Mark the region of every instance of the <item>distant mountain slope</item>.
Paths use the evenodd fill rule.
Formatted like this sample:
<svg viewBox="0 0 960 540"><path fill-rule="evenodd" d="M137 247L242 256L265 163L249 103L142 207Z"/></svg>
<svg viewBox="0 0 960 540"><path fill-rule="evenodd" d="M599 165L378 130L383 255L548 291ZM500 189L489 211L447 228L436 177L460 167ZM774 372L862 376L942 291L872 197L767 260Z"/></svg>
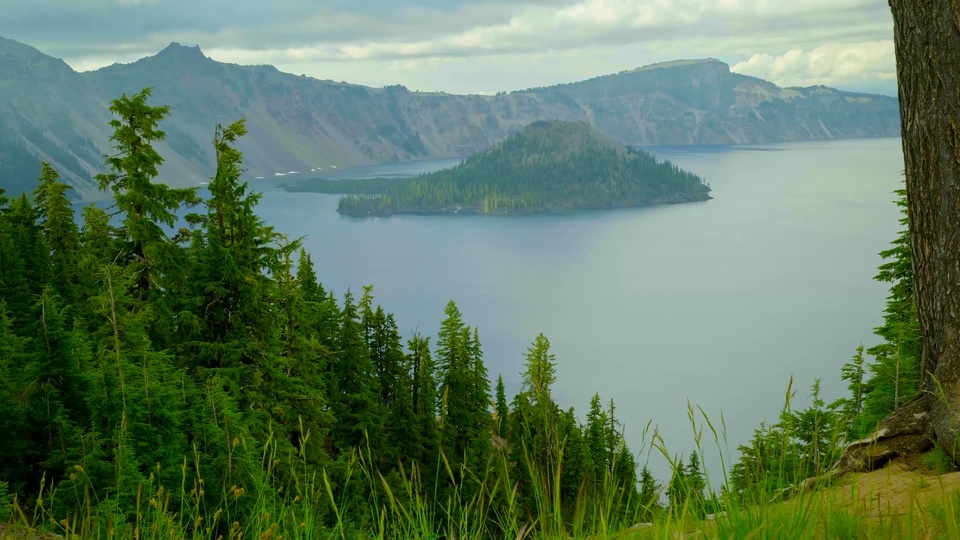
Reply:
<svg viewBox="0 0 960 540"><path fill-rule="evenodd" d="M401 86L372 88L282 73L272 66L241 66L217 62L205 57L199 48L172 44L156 55L128 64L117 64L94 72L76 73L69 66L26 45L0 38L0 124L5 132L0 138L0 186L32 185L34 171L22 157L30 155L50 161L72 184L89 190L109 148L108 105L111 99L152 85L155 104L171 104L172 114L162 125L168 140L158 148L167 161L161 169L161 180L178 185L196 184L212 175L212 153L209 142L216 122L227 123L244 116L250 132L241 142L250 176L270 177L282 173L430 157L471 155L537 120L583 120L621 143L637 145L737 144L832 138L898 136L899 116L896 98L843 92L824 87L782 89L766 81L731 73L727 65L714 59L670 62L572 84L487 96L412 92Z"/></svg>
<svg viewBox="0 0 960 540"><path fill-rule="evenodd" d="M475 154L454 168L424 174L416 178L390 181L385 179L328 181L316 180L289 190L358 193L341 198L338 212L358 217L416 213L445 214L475 213L488 214L528 214L560 210L616 208L701 201L708 200L710 188L697 176L642 151L627 148L582 122L538 121L526 127L485 151Z"/></svg>

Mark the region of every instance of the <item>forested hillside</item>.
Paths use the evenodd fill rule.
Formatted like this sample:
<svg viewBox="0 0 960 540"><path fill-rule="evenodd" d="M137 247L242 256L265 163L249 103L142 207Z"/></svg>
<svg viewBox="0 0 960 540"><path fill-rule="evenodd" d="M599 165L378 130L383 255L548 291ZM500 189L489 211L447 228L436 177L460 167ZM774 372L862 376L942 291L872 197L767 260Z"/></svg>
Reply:
<svg viewBox="0 0 960 540"><path fill-rule="evenodd" d="M379 216L403 213L447 213L526 214L560 210L617 208L708 200L710 188L701 178L643 151L628 149L580 122L535 122L488 150L467 159L456 167L422 175L412 180L389 181L384 179L327 181L317 180L289 188L294 191L317 191L331 193L352 193L340 200L337 211L350 216Z"/></svg>
<svg viewBox="0 0 960 540"><path fill-rule="evenodd" d="M247 130L243 121L215 128L216 171L204 200L192 189L176 189L154 182L162 158L151 146L164 137L158 126L168 109L148 104L149 90L113 102L115 152L97 181L115 200L109 209L87 206L78 228L66 185L46 162L32 195L0 199L0 429L0 502L15 496L20 508L36 508L42 523L61 533L122 537L136 536L147 512L171 517L163 526L201 537L237 537L238 531L308 527L316 534L363 536L384 526L382 511L422 511L424 522L439 534L461 537L501 537L529 516L543 515L543 494L550 494L557 524L574 518L584 525L638 519L658 509L657 484L645 469L638 482L637 462L625 443L613 404L595 397L583 423L571 410L561 410L550 395L557 365L546 336L536 336L523 360L521 391L508 401L501 378L493 390L478 332L451 301L435 340L423 335L400 336L393 315L376 304L371 287L336 295L319 284L308 252L256 216L258 196L241 180L242 157L235 145ZM410 530L380 530L388 537L407 538ZM192 209L184 221L176 220L177 210Z"/></svg>
<svg viewBox="0 0 960 540"><path fill-rule="evenodd" d="M614 404L595 396L584 416L560 408L552 396L557 364L546 335L535 336L522 361L520 391L510 400L499 376L494 386L484 363L480 335L451 300L436 336L400 336L394 317L375 303L372 287L335 294L320 285L308 252L256 216L258 197L240 177L243 161L236 144L246 132L245 122L214 126L215 173L205 200L193 189L176 189L154 181L163 158L152 146L165 136L157 127L168 110L148 103L149 90L113 102L114 154L96 180L113 198L113 207L86 206L78 227L68 187L46 162L31 195L0 199L0 447L0 528L10 516L29 526L81 537L133 537L152 529L155 537L238 538L244 530L263 537L522 537L535 531L543 537L600 536L646 521L668 523L771 500L830 467L845 444L870 432L878 420L916 394L920 345L907 232L895 239L876 278L892 284L879 345L858 353L840 370L851 395L827 404L814 383L810 406L792 409L793 387L778 420L758 429L724 479L710 487L699 452L672 456L654 432L652 443L674 466L673 478L661 487L626 445ZM935 467L950 463L943 453L929 457ZM698 451L704 433L693 433Z"/></svg>

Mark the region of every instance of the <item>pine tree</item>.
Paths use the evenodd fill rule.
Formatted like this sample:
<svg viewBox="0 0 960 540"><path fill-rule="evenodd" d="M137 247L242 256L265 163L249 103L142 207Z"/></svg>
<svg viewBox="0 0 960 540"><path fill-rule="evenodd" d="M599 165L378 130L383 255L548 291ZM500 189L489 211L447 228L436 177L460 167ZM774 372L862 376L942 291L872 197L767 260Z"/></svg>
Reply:
<svg viewBox="0 0 960 540"><path fill-rule="evenodd" d="M0 240L3 253L0 263L0 285L4 286L2 294L13 317L14 330L23 335L34 334L36 317L33 306L43 287L49 280L49 261L48 250L44 242L38 220L39 214L24 193L13 200L0 218L0 231L6 232Z"/></svg>
<svg viewBox="0 0 960 540"><path fill-rule="evenodd" d="M505 394L505 388L502 375L498 375L495 393L495 404L496 408L495 412L497 417L497 432L500 437L505 437L506 435L509 413L509 409Z"/></svg>
<svg viewBox="0 0 960 540"><path fill-rule="evenodd" d="M440 410L441 422L440 434L441 448L448 460L462 464L475 475L482 477L479 473L485 467L492 448L489 409L489 385L476 332L472 333L463 322L461 314L455 303L450 301L445 310L446 317L442 323L438 336L436 353L441 404Z"/></svg>
<svg viewBox="0 0 960 540"><path fill-rule="evenodd" d="M612 459L608 444L609 437L608 433L609 425L606 413L602 407L598 392L591 399L590 408L587 414L587 424L585 430L585 439L593 470L592 475L592 482L595 487L603 486L608 482L612 473Z"/></svg>
<svg viewBox="0 0 960 540"><path fill-rule="evenodd" d="M841 367L841 379L848 382L849 398L841 398L831 404L830 408L839 411L846 426L846 436L851 440L857 440L868 428L863 423L862 413L868 387L865 380L866 370L863 353L865 348L860 344L850 361Z"/></svg>
<svg viewBox="0 0 960 540"><path fill-rule="evenodd" d="M176 212L183 204L193 205L197 202L194 188L174 188L153 181L163 160L152 145L166 137L157 125L169 112L169 106L153 107L147 104L152 89L147 88L129 97L125 94L111 103L110 111L117 117L109 122L114 131L111 140L115 153L107 157L106 164L112 172L97 174L100 190L111 189L116 207L122 216L118 234L122 242L119 265L133 265L138 276L133 286L134 296L140 299L182 277L183 255L179 247L169 240L163 226L173 228L177 219Z"/></svg>
<svg viewBox="0 0 960 540"><path fill-rule="evenodd" d="M282 344L280 355L277 359L281 372L271 390L274 395L272 422L275 430L284 430L279 434L284 440L284 446L303 462L315 466L321 465L327 460L323 444L334 419L327 406L327 382L331 352L321 343L314 324L316 319L315 308L306 302L303 291L293 274L292 249L283 249L281 258L273 272L277 282L277 300L282 320L280 337Z"/></svg>
<svg viewBox="0 0 960 540"><path fill-rule="evenodd" d="M183 429L182 389L185 383L183 374L172 369L172 360L166 352L154 350L147 333L154 312L149 307L133 297L134 283L139 277L130 267L107 265L100 270L101 285L99 293L92 299L97 328L93 336L95 353L92 387L88 403L90 408L93 428L102 436L98 444L104 453L93 457L100 463L90 463L90 474L102 473L101 480L114 487L110 492L119 495L128 508L132 508L138 485L146 481L150 467L160 464L161 481L169 484L180 479L180 465L188 450Z"/></svg>
<svg viewBox="0 0 960 540"><path fill-rule="evenodd" d="M439 465L437 458L437 452L439 444L439 436L437 418L437 386L434 362L431 357L429 342L429 337L423 337L415 333L408 342L408 346L413 377L412 396L411 396L413 415L417 426L416 445L413 456L420 464L424 471Z"/></svg>
<svg viewBox="0 0 960 540"><path fill-rule="evenodd" d="M311 256L305 250L301 249L297 268L296 279L306 306L306 312L304 316L309 318L310 325L317 339L329 350L334 350L336 346L336 337L339 325L339 308L333 295L324 290L317 278Z"/></svg>
<svg viewBox="0 0 960 540"><path fill-rule="evenodd" d="M61 297L70 305L79 300L78 258L79 234L72 205L66 195L67 190L71 189L67 184L60 182L58 173L46 162L42 162L42 170L38 186L34 192L34 199L46 248L49 250L50 272L50 283Z"/></svg>
<svg viewBox="0 0 960 540"><path fill-rule="evenodd" d="M527 350L525 357L524 370L521 374L523 383L522 389L528 396L531 410L527 420L531 424L527 427L531 438L527 441L529 454L527 461L538 466L540 476L546 477L554 470L559 459L558 453L560 445L557 430L557 417L558 409L551 396L551 387L555 380L556 363L555 357L549 350L549 340L541 333Z"/></svg>
<svg viewBox="0 0 960 540"><path fill-rule="evenodd" d="M521 376L525 390L530 391L533 402L547 404L552 403L551 388L556 379L556 360L554 355L549 351L550 345L549 341L541 332L525 354L525 369Z"/></svg>
<svg viewBox="0 0 960 540"><path fill-rule="evenodd" d="M74 450L79 446L81 431L89 428L89 408L85 402L90 392L89 374L92 352L83 333L70 327L67 321L68 317L52 287L47 286L42 292L35 308L39 316L38 337L39 351L26 366L27 378L33 382L28 408L29 424L39 431L37 440L42 458L40 465L54 477L61 477L69 464L81 458Z"/></svg>
<svg viewBox="0 0 960 540"><path fill-rule="evenodd" d="M192 251L194 255L189 285L194 317L179 325L193 337L185 342L180 357L191 358L191 367L197 369L221 368L233 371L232 380L239 381L274 354L279 346L272 331L278 326L277 315L270 307L274 284L267 273L279 263L280 251L275 245L278 236L254 212L260 196L249 192L246 182L240 182L242 154L231 145L247 131L242 120L225 128L217 126L214 141L217 158L217 171L210 183L210 200L206 202L206 215L190 215L190 220L200 226L193 234Z"/></svg>
<svg viewBox="0 0 960 540"><path fill-rule="evenodd" d="M640 477L640 485L639 502L641 513L641 519L645 522L652 522L655 516L660 509L659 499L661 487L650 472L647 466L643 466Z"/></svg>
<svg viewBox="0 0 960 540"><path fill-rule="evenodd" d="M331 431L336 445L341 454L348 454L355 449L371 452L369 457L381 456L385 446L383 410L379 403L380 390L375 370L371 362L363 328L352 294L349 290L345 295L340 327L338 349L332 372L337 385L335 396L330 405L336 422Z"/></svg>
<svg viewBox="0 0 960 540"><path fill-rule="evenodd" d="M897 204L901 207L903 216L900 221L904 228L893 242L891 247L879 254L886 262L879 267L875 280L890 283L890 289L884 314L884 324L875 329L875 333L884 341L866 351L876 359L869 367L870 376L866 383L867 392L864 398L862 415L857 423L861 434L873 429L880 420L916 395L920 378L919 368L922 344L914 291L913 259L911 250L907 216L906 190L897 190Z"/></svg>
<svg viewBox="0 0 960 540"><path fill-rule="evenodd" d="M673 472L669 483L667 492L669 503L670 511L675 514L679 515L687 505L688 499L689 489L687 477L687 469L680 455L673 464Z"/></svg>
<svg viewBox="0 0 960 540"><path fill-rule="evenodd" d="M699 516L703 516L704 498L704 492L706 485L699 456L696 450L691 452L686 468L687 498L690 507Z"/></svg>
<svg viewBox="0 0 960 540"><path fill-rule="evenodd" d="M37 477L36 463L40 452L26 435L36 426L31 426L29 416L29 406L22 397L30 388L32 381L23 368L35 361L30 340L15 333L13 322L4 300L0 297L0 431L6 435L4 444L0 444L0 480L14 486L32 487Z"/></svg>

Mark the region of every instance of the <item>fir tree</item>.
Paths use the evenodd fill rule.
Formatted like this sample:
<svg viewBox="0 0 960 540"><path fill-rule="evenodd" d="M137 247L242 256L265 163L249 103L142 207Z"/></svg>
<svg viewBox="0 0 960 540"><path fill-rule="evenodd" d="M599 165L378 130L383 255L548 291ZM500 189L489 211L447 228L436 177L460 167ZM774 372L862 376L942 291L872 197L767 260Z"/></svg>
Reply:
<svg viewBox="0 0 960 540"><path fill-rule="evenodd" d="M641 519L646 522L652 522L655 516L660 509L659 500L661 487L645 465L641 472L640 479L639 502L641 514Z"/></svg>
<svg viewBox="0 0 960 540"><path fill-rule="evenodd" d="M702 517L704 504L704 492L706 485L699 456L695 449L690 454L686 468L687 499L689 505L696 514Z"/></svg>
<svg viewBox="0 0 960 540"><path fill-rule="evenodd" d="M41 229L38 223L39 214L24 193L13 200L0 218L0 230L4 230L6 238L1 238L3 255L0 264L0 282L4 287L2 294L13 317L14 328L19 333L25 335L34 334L36 317L33 306L42 289L49 281L49 261L48 250L43 240Z"/></svg>
<svg viewBox="0 0 960 540"><path fill-rule="evenodd" d="M272 389L275 396L273 406L276 429L281 429L285 432L280 434L289 444L288 448L294 456L313 466L318 466L327 461L323 443L334 420L327 406L328 361L332 353L321 343L314 326L315 318L293 274L292 249L284 249L277 268L273 272L277 280L277 298L283 324L280 337L282 345L278 362L282 371Z"/></svg>
<svg viewBox="0 0 960 540"><path fill-rule="evenodd" d="M38 444L42 458L42 470L51 472L51 477L59 477L63 475L68 464L78 461L80 457L75 451L81 438L81 431L89 428L89 410L85 401L90 391L89 375L92 352L83 333L69 325L67 316L52 288L48 286L43 290L35 308L39 316L38 337L39 352L26 367L27 376L32 382L29 409L29 424L40 430Z"/></svg>
<svg viewBox="0 0 960 540"><path fill-rule="evenodd" d="M425 471L431 466L438 466L437 453L439 442L439 436L437 418L437 386L434 362L431 357L428 337L423 337L416 332L408 342L411 369L413 376L411 398L412 412L416 426L412 457L416 459Z"/></svg>
<svg viewBox="0 0 960 540"><path fill-rule="evenodd" d="M345 295L340 327L338 349L332 372L337 383L335 398L330 403L336 421L331 432L338 450L343 454L348 454L355 449L369 450L371 456L380 456L385 446L384 433L384 420L380 403L380 390L374 367L371 362L362 324L352 294L348 291Z"/></svg>
<svg viewBox="0 0 960 540"><path fill-rule="evenodd" d="M608 430L609 426L606 413L602 407L598 392L591 399L590 408L587 414L587 424L585 430L585 439L592 466L592 484L597 487L605 485L612 472L612 459L607 441L609 440Z"/></svg>
<svg viewBox="0 0 960 540"><path fill-rule="evenodd" d="M471 333L469 328L463 323L461 313L451 300L445 310L446 317L442 323L438 336L436 353L441 404L440 410L441 422L440 437L442 450L449 461L461 463L476 476L485 467L492 448L490 439L489 392L490 386L483 363L476 332Z"/></svg>
<svg viewBox="0 0 960 540"><path fill-rule="evenodd" d="M891 247L879 254L886 262L879 267L876 279L891 284L884 315L884 324L874 330L884 341L866 351L876 359L869 367L870 376L866 384L867 389L863 405L863 414L859 421L859 435L872 430L878 421L916 395L920 375L919 370L922 343L914 292L914 280L908 223L906 194L905 190L897 190L897 204L901 207L903 216L900 221L904 228L893 242Z"/></svg>
<svg viewBox="0 0 960 540"><path fill-rule="evenodd" d="M153 181L163 160L152 145L166 137L157 125L169 112L169 107L147 105L152 90L148 88L128 97L126 93L111 103L110 111L117 117L109 122L114 131L110 139L115 153L105 159L110 172L96 175L101 190L111 189L116 207L122 217L118 234L122 242L119 264L135 266L137 277L133 287L135 298L144 299L150 292L169 285L170 281L182 276L183 255L178 247L170 241L163 227L173 228L177 219L176 212L183 204L197 203L195 188L174 188Z"/></svg>
<svg viewBox="0 0 960 540"><path fill-rule="evenodd" d="M23 368L36 360L29 351L31 347L28 339L16 334L12 319L4 301L0 298L0 430L6 434L5 443L0 445L0 480L14 486L32 487L38 472L35 466L39 456L39 451L27 435L37 427L31 425L28 405L22 397L33 382Z"/></svg>
<svg viewBox="0 0 960 540"><path fill-rule="evenodd" d="M45 162L42 162L42 170L38 186L34 192L34 199L46 248L49 249L50 283L61 297L69 304L79 301L78 263L79 232L75 219L73 207L65 193L71 188L66 184L60 181L58 173Z"/></svg>
<svg viewBox="0 0 960 540"><path fill-rule="evenodd" d="M91 474L99 473L112 480L113 490L127 504L131 504L136 494L136 486L146 481L150 468L160 463L161 480L169 483L179 479L180 465L187 450L185 434L181 428L183 420L180 398L184 382L182 374L172 369L168 353L154 350L147 333L154 312L132 296L133 285L138 276L130 269L107 264L101 271L101 288L93 300L93 313L97 320L97 328L94 334L95 368L88 402L93 426L103 437L98 444L105 452L91 457L100 463L90 463Z"/></svg>
<svg viewBox="0 0 960 540"><path fill-rule="evenodd" d="M678 515L686 508L688 500L689 488L687 468L683 461L682 455L673 462L673 472L668 487L667 493L671 512Z"/></svg>
<svg viewBox="0 0 960 540"><path fill-rule="evenodd" d="M504 382L501 375L498 376L495 392L495 400L497 423L497 432L500 437L504 437L506 435L509 413L509 409L506 398Z"/></svg>

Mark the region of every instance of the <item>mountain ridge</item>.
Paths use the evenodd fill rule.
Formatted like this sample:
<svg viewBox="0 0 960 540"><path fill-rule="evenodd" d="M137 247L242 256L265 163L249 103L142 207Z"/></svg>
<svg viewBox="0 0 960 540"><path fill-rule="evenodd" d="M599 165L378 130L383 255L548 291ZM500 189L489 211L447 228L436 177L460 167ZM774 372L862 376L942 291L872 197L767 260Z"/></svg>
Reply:
<svg viewBox="0 0 960 540"><path fill-rule="evenodd" d="M0 42L0 124L11 128L0 140L0 156L20 156L15 159L0 157L0 186L16 192L32 185L41 159L51 162L72 185L89 195L93 189L93 176L102 169L103 155L110 152L108 105L113 98L153 87L153 103L171 105L171 115L160 124L168 139L157 147L166 160L160 171L160 180L175 185L194 185L212 176L213 154L209 142L215 125L246 117L249 134L239 143L251 176L273 177L275 172L303 171L416 159L469 155L487 148L530 123L541 120L584 121L624 145L748 144L817 139L892 136L899 135L899 110L895 97L845 92L827 87L781 88L770 82L731 72L728 65L716 59L670 61L567 84L486 95L412 91L398 84L376 88L285 73L270 65L245 66L220 62L207 57L199 47L172 43L155 55L86 72L76 72L62 61L11 39ZM31 166L25 156L33 156L37 163Z"/></svg>

